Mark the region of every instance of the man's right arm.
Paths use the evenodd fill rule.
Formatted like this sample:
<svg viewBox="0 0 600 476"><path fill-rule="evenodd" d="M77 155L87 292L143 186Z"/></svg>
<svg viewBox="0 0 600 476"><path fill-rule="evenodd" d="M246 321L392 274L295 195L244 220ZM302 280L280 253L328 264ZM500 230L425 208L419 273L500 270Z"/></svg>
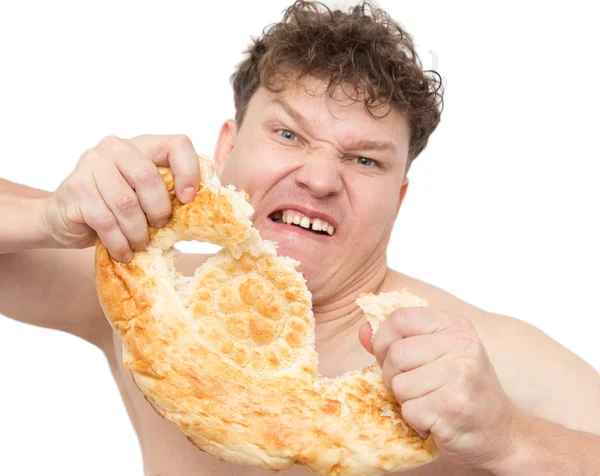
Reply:
<svg viewBox="0 0 600 476"><path fill-rule="evenodd" d="M0 313L15 320L38 326L61 330L78 336L103 349L111 334L111 329L103 314L97 297L93 278L94 248L81 249L61 249L54 243L43 218L43 208L52 193L0 179L0 207L3 225L0 232Z"/></svg>
<svg viewBox="0 0 600 476"><path fill-rule="evenodd" d="M94 249L59 249L44 222L43 209L52 193L0 179L0 207L3 225L0 230L0 306L0 314L18 321L38 326L61 330L78 336L105 350L111 334L111 329L104 316L97 298L93 276L94 258Z"/></svg>
<svg viewBox="0 0 600 476"><path fill-rule="evenodd" d="M184 136L142 135L129 140L109 136L82 155L72 173L52 193L0 179L0 313L25 323L62 330L79 336L104 349L113 334L104 316L97 297L94 278L94 245L99 237L114 259L128 262L133 252L145 249L148 243L148 226L161 227L168 222L171 212L171 199L157 166L169 166L174 173L177 198L184 203L192 201L200 183L200 171L198 157L189 139Z"/></svg>

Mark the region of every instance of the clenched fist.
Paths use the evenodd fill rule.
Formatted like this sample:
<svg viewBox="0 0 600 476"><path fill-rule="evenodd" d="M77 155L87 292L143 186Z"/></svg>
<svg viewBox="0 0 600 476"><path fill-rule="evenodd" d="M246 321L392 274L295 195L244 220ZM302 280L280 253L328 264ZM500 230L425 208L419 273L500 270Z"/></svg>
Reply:
<svg viewBox="0 0 600 476"><path fill-rule="evenodd" d="M441 453L454 462L476 468L490 469L510 451L512 442L517 432L520 412L504 392L477 332L470 321L461 314L435 311L425 307L397 309L383 322L371 341L371 329L368 323L361 328L359 337L364 347L375 356L382 370L384 384L391 391L402 406L402 416L421 436L432 435Z"/></svg>
<svg viewBox="0 0 600 476"><path fill-rule="evenodd" d="M93 245L98 236L113 258L125 262L131 260L132 252L145 249L148 243L148 224L157 228L165 225L171 216L171 204L166 186L156 166L169 166L174 174L176 196L183 203L191 202L201 182L198 157L190 140L184 135L142 135L129 140L106 136L98 145L83 154L73 171L47 200L44 210L45 223L57 244L67 248L84 248Z"/></svg>

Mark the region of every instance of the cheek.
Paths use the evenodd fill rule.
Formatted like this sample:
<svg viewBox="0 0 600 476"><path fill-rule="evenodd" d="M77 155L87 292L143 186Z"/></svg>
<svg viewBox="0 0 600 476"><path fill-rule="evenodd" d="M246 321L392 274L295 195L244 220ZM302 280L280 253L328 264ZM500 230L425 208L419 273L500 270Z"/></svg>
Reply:
<svg viewBox="0 0 600 476"><path fill-rule="evenodd" d="M239 190L243 190L250 195L251 202L261 197L289 171L286 165L287 161L271 146L267 144L253 144L255 145L245 147L239 144L237 153L232 154L223 172L223 176L227 183L233 185Z"/></svg>
<svg viewBox="0 0 600 476"><path fill-rule="evenodd" d="M353 186L354 196L355 210L358 210L364 221L377 228L386 227L394 219L400 191L394 185L376 179L369 183L363 181L357 186Z"/></svg>
<svg viewBox="0 0 600 476"><path fill-rule="evenodd" d="M354 236L353 240L358 243L362 242L369 247L384 240L390 235L395 221L397 198L399 190L396 193L397 187L385 185L375 179L373 183L367 184L362 182L360 187L353 188L354 194L352 198L352 210L354 221Z"/></svg>
<svg viewBox="0 0 600 476"><path fill-rule="evenodd" d="M240 166L238 165L239 159L238 154L234 152L228 158L226 162L223 167L223 173L222 171L221 181L223 185L231 185L235 186L237 190L245 189L244 184L241 180L242 180L244 176L243 171L240 170Z"/></svg>
<svg viewBox="0 0 600 476"><path fill-rule="evenodd" d="M246 140L238 140L234 150L226 162L223 172L223 177L227 184L234 185L237 189L241 189L249 193L249 189L252 185L256 185L255 176L260 175L262 168L260 160L262 156L255 146L249 145L253 142Z"/></svg>

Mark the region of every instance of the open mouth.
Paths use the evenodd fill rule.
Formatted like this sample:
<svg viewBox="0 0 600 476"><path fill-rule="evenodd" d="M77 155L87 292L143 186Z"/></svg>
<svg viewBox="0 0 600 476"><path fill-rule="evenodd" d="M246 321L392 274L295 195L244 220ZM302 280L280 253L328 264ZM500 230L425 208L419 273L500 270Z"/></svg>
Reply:
<svg viewBox="0 0 600 476"><path fill-rule="evenodd" d="M285 210L272 213L269 217L273 222L286 224L303 228L316 234L332 236L335 232L335 227L324 220L319 218L311 218L301 213L294 210Z"/></svg>

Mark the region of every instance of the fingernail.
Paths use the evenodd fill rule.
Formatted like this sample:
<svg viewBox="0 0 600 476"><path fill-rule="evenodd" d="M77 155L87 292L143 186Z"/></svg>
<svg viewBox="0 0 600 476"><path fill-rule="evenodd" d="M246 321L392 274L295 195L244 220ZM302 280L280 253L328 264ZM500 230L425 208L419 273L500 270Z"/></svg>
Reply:
<svg viewBox="0 0 600 476"><path fill-rule="evenodd" d="M190 202L194 199L195 193L195 189L192 187L185 187L182 193L183 202L186 203Z"/></svg>
<svg viewBox="0 0 600 476"><path fill-rule="evenodd" d="M132 253L131 252L127 252L124 256L123 258L123 262L127 263L127 262L131 261L132 257Z"/></svg>

